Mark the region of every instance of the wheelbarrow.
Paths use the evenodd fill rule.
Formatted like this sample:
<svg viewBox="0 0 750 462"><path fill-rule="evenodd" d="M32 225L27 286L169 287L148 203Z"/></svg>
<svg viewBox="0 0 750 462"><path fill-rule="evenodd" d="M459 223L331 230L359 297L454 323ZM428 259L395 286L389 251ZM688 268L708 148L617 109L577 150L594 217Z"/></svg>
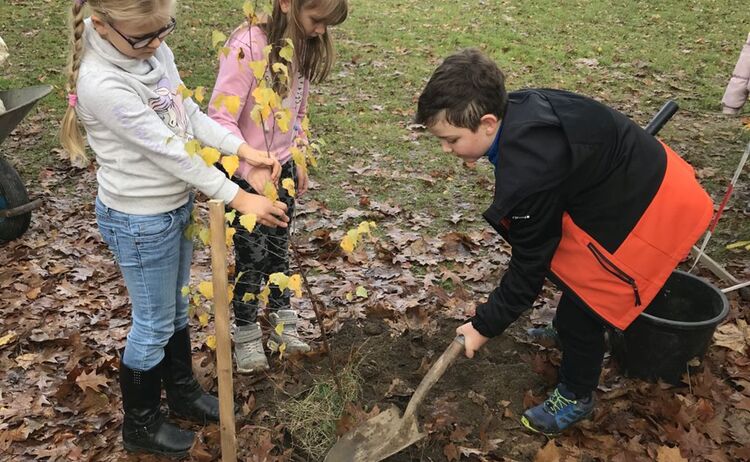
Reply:
<svg viewBox="0 0 750 462"><path fill-rule="evenodd" d="M31 216L31 211L39 207L42 203L41 199L29 200L24 183L14 168L4 159L0 149L0 242L9 241L21 236L29 227ZM43 85L0 91L0 99L4 104L6 112L0 113L0 145L24 118L39 100L51 92L52 87L48 85Z"/></svg>

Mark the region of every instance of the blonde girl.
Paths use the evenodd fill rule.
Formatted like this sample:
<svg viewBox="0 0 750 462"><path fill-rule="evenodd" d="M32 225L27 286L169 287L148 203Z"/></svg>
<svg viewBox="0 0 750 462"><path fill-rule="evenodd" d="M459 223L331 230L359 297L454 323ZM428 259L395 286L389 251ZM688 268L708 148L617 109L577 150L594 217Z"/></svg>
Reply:
<svg viewBox="0 0 750 462"><path fill-rule="evenodd" d="M119 368L124 414L122 434L125 449L174 456L186 455L195 435L168 422L160 411L160 399L163 382L170 413L199 422L218 421L218 399L202 390L192 373L186 299L180 289L188 283L192 254L192 242L183 236L193 207L193 185L208 196L219 199L243 213L253 213L267 226L286 227L285 205L241 190L214 167L207 166L199 156L189 156L184 147L193 138L226 154L238 154L245 162L273 177L278 175L279 163L254 151L239 138L207 117L191 99L183 99L177 89L181 82L171 51L164 41L177 28L173 0L89 0L90 16L86 19L84 2L79 0L72 4L72 41L68 80L69 106L62 123L61 143L74 160L86 159L79 123L84 127L89 145L96 155L98 188L95 208L98 226L124 277L132 305L132 324Z"/></svg>
<svg viewBox="0 0 750 462"><path fill-rule="evenodd" d="M328 27L342 23L348 15L347 0L274 0L272 13L265 23L239 26L226 43L230 51L220 58L220 67L209 110L211 117L258 151L271 153L282 165L281 180L293 179L297 195L303 195L309 186L305 166L296 166L291 157L291 149L298 143L307 144L305 132L300 128L305 117L310 83L319 83L325 79L332 66L334 55ZM288 274L288 229L278 229L262 226L249 233L239 227L234 237L236 270L239 275L233 298L235 321L235 359L238 372L245 373L268 369L268 363L263 346L260 326L257 322L258 299L245 294L258 294L270 274L279 272ZM260 85L249 65L264 58L264 47L271 45L267 67L272 70L275 63L287 64L279 55L289 39L294 47L288 82L270 71L265 74L266 83L283 98L282 108L290 111L293 128L288 130L272 116L262 122L262 126L255 122L251 114L255 103L253 91ZM284 323L281 336L272 329L271 338L278 344L285 344L287 352L306 352L311 348L299 338L297 327L298 315L291 308L288 292L272 286L268 300L271 324ZM242 162L233 179L244 191L263 192L265 185L271 180L268 169L257 168L246 162ZM234 114L223 107L215 109L214 101L227 96L240 97L240 109ZM278 188L280 199L288 206L289 216L293 216L294 199L285 188Z"/></svg>

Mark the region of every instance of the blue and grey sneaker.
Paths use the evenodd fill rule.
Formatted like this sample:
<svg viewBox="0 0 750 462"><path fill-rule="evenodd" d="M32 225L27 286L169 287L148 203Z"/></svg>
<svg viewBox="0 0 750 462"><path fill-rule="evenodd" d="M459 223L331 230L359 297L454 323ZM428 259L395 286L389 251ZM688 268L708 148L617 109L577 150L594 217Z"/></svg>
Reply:
<svg viewBox="0 0 750 462"><path fill-rule="evenodd" d="M561 345L560 339L557 331L551 322L544 326L527 329L527 334L530 341L547 348L556 348L560 349Z"/></svg>
<svg viewBox="0 0 750 462"><path fill-rule="evenodd" d="M540 404L525 411L521 419L521 423L530 430L550 436L556 435L572 425L590 416L595 406L595 401L592 394L588 398L576 400L563 384L559 384L544 403Z"/></svg>

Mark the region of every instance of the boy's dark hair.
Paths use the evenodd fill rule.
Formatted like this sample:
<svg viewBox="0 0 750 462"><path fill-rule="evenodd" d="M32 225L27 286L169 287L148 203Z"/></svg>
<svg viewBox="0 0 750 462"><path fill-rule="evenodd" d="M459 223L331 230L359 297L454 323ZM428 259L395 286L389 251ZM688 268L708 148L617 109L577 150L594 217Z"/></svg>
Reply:
<svg viewBox="0 0 750 462"><path fill-rule="evenodd" d="M491 59L477 49L465 49L447 57L444 61L434 72L419 98L415 122L428 127L433 126L444 111L445 120L453 126L477 130L482 116L492 113L500 119L504 116L508 98L504 83L504 74Z"/></svg>

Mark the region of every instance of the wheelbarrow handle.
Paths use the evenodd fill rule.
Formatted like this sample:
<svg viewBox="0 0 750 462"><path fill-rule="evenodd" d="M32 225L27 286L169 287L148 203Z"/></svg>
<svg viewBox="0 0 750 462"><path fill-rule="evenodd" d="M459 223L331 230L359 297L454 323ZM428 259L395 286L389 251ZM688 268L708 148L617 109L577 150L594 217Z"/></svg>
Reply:
<svg viewBox="0 0 750 462"><path fill-rule="evenodd" d="M417 388L409 402L403 416L403 420L406 421L414 414L426 395L433 386L442 376L448 368L465 348L464 344L465 340L463 335L457 335L444 352L431 367Z"/></svg>
<svg viewBox="0 0 750 462"><path fill-rule="evenodd" d="M679 108L678 104L672 100L668 100L651 120L644 129L645 131L655 137L661 129L671 118L677 111Z"/></svg>

